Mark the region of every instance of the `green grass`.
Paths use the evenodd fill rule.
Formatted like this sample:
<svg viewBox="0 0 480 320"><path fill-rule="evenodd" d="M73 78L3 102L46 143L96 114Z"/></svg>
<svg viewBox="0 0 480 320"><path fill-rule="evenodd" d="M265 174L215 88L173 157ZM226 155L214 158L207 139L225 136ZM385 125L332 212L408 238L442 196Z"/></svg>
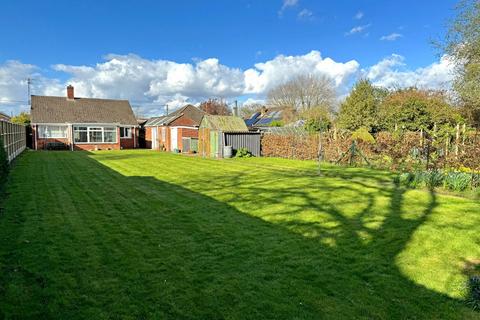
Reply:
<svg viewBox="0 0 480 320"><path fill-rule="evenodd" d="M96 153L76 152L26 152L20 157L10 175L0 217L0 319L32 318L81 319L337 319L478 319L480 315L467 308L462 301L467 277L464 273L464 264L480 257L480 204L476 201L419 190L408 190L393 184L393 175L384 172L355 168L350 169L324 165L320 177L314 162L262 158L234 159L219 161L146 151L101 151Z"/></svg>

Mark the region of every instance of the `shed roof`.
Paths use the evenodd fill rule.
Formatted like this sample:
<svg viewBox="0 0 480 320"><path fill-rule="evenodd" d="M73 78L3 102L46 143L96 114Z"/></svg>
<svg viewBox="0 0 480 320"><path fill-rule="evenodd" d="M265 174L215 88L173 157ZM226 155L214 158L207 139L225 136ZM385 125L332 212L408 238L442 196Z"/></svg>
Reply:
<svg viewBox="0 0 480 320"><path fill-rule="evenodd" d="M206 127L212 129L227 132L225 131L232 132L247 132L248 129L243 119L239 117L233 116L208 115L204 115L202 122L202 127Z"/></svg>
<svg viewBox="0 0 480 320"><path fill-rule="evenodd" d="M45 96L38 96L32 95L31 104L31 123L117 123L127 125L137 126L138 124L128 100L99 99L89 98L77 98L70 100L65 97Z"/></svg>
<svg viewBox="0 0 480 320"><path fill-rule="evenodd" d="M200 123L205 113L196 107L189 104L165 116L151 118L146 122L145 126L157 126L168 125L175 120L181 116L185 116L193 120L196 125L200 125Z"/></svg>

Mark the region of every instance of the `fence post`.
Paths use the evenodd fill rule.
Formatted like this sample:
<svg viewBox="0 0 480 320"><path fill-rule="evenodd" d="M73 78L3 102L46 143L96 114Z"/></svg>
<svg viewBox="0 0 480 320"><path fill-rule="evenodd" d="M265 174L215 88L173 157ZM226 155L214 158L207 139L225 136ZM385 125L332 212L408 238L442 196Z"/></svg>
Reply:
<svg viewBox="0 0 480 320"><path fill-rule="evenodd" d="M455 147L455 156L458 157L459 149L460 133L460 126L457 122L456 128L456 132Z"/></svg>

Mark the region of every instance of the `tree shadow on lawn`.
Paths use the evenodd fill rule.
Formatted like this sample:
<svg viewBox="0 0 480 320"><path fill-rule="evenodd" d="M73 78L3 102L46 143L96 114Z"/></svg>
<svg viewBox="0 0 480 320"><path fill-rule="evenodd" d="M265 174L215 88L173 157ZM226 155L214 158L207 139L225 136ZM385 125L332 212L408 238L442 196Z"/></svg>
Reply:
<svg viewBox="0 0 480 320"><path fill-rule="evenodd" d="M20 176L13 177L9 185L13 191L4 202L5 214L0 219L0 260L0 314L7 318L106 318L243 319L397 318L462 319L474 316L460 302L416 284L400 272L395 264L395 257L405 247L414 231L427 219L437 205L435 193L431 191L429 202L416 219L402 218L402 204L405 191L397 186L381 191L389 197L389 211L379 229L365 229L363 218L369 215L374 203L371 193L361 194L368 204L355 218L347 217L327 200L323 203L298 189L277 191L277 198L299 197L304 200L303 208L327 213L337 224L333 229L299 220L280 220L273 223L245 213L230 205L186 188L150 177L125 176L101 164L82 152L66 153L27 153L19 160L20 166L35 167L39 180L18 181ZM211 187L225 188L242 176L228 176ZM278 205L278 199L262 199L261 206ZM19 196L13 192L21 188L38 191ZM349 187L322 185L333 193ZM364 242L358 232L369 232L371 241ZM291 229L298 228L316 235L307 237ZM251 195L260 194L266 190L251 188Z"/></svg>

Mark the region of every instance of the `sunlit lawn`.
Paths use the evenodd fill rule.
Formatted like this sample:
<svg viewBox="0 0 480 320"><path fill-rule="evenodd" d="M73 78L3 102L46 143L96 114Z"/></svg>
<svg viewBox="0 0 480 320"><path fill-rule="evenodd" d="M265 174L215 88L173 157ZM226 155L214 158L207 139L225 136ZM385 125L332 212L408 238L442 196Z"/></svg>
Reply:
<svg viewBox="0 0 480 320"><path fill-rule="evenodd" d="M0 217L0 318L131 319L316 319L327 318L350 319L362 318L472 319L480 316L464 306L462 299L466 277L464 263L480 258L480 204L475 200L439 195L433 192L408 190L395 186L389 174L366 169L348 169L324 165L319 176L316 163L275 159L234 159L221 161L146 151L100 151L95 153L75 152L26 152L16 163L6 187L7 194Z"/></svg>

